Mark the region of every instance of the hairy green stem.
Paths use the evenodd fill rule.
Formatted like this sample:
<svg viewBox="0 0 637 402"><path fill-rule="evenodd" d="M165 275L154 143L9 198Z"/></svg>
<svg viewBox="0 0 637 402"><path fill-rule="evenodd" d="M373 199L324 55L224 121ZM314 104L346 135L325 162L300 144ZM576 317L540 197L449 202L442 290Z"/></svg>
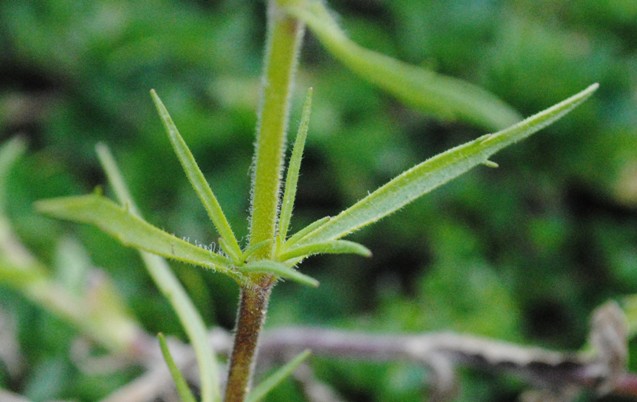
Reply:
<svg viewBox="0 0 637 402"><path fill-rule="evenodd" d="M272 241L271 246L258 249L253 255L254 259L266 259L272 256L277 220L285 141L293 80L303 34L303 24L285 14L282 9L291 0L268 0L268 36L266 48L262 96L253 168L250 231L250 245L255 245L265 241ZM260 273L252 275L250 283L242 287L233 348L231 357L225 396L225 402L243 402L249 392L259 337L264 322L272 286L275 282L274 276Z"/></svg>
<svg viewBox="0 0 637 402"><path fill-rule="evenodd" d="M250 243L254 244L274 238L276 226L285 141L293 80L302 38L303 28L300 22L287 16L281 8L281 3L287 3L282 0L270 0L268 7L268 41L266 49L262 99L255 151L254 172L252 184L251 223ZM268 258L272 251L272 247L261 249L259 257Z"/></svg>

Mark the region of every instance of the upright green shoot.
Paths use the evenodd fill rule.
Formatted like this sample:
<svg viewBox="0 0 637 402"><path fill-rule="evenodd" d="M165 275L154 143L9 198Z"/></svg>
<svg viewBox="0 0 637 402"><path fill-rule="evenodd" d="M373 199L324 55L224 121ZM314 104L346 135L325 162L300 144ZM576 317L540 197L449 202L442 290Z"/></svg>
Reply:
<svg viewBox="0 0 637 402"><path fill-rule="evenodd" d="M267 38L263 78L262 95L254 157L251 190L250 231L250 245L263 244L263 242L275 240L281 182L281 176L291 94L304 28L301 22L287 14L282 8L290 2L285 0L267 0ZM251 277L251 284L242 287L235 333L235 339L231 356L225 398L226 402L243 402L250 389L259 337L265 319L271 291L276 279L271 273L254 273ZM254 260L271 258L275 244L271 243L268 247L259 248L254 254Z"/></svg>

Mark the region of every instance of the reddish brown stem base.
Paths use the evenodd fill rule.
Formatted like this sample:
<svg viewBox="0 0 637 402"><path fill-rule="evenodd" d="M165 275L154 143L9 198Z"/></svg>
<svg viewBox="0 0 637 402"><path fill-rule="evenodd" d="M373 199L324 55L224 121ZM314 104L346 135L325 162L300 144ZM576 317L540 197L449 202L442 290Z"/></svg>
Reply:
<svg viewBox="0 0 637 402"><path fill-rule="evenodd" d="M270 295L273 283L269 278L265 278L260 285L244 287L241 292L241 296L238 314L237 323L230 363L225 395L225 402L243 402L251 386L251 380L260 333L265 320Z"/></svg>

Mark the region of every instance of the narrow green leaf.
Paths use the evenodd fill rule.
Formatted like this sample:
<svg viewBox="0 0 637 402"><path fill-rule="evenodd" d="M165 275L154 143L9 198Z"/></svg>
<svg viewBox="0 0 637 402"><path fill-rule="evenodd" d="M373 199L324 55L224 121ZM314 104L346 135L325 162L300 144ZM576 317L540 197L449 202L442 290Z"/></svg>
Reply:
<svg viewBox="0 0 637 402"><path fill-rule="evenodd" d="M229 268L229 261L224 257L211 251L194 245L162 230L152 225L131 213L130 211L99 195L92 194L83 196L65 197L39 201L35 203L36 209L41 212L58 218L95 225L127 246L137 248L154 254L211 269L227 274L236 278L236 273Z"/></svg>
<svg viewBox="0 0 637 402"><path fill-rule="evenodd" d="M361 244L345 240L329 240L327 241L314 243L304 244L286 250L277 257L281 260L284 261L295 258L305 257L318 254L355 254L367 257L371 256L371 251Z"/></svg>
<svg viewBox="0 0 637 402"><path fill-rule="evenodd" d="M312 223L300 230L292 236L285 242L286 246L291 246L299 242L304 239L312 233L331 219L331 217L327 216L322 218L321 218Z"/></svg>
<svg viewBox="0 0 637 402"><path fill-rule="evenodd" d="M446 120L462 119L478 124L489 129L498 130L513 124L521 119L518 113L494 95L483 89L462 80L446 76L405 63L384 55L364 48L351 41L335 21L326 8L323 1L307 0L298 5L288 7L288 11L297 18L304 21L331 54L349 68L363 78L389 92L405 103Z"/></svg>
<svg viewBox="0 0 637 402"><path fill-rule="evenodd" d="M163 334L159 332L158 338L162 354L175 384L177 390L182 402L197 402L191 391L186 381L176 365L168 347L166 340Z"/></svg>
<svg viewBox="0 0 637 402"><path fill-rule="evenodd" d="M261 400L266 397L269 392L270 392L284 380L292 374L311 354L311 350L305 350L295 357L295 358L279 369L265 380L255 387L252 392L248 396L246 402L256 402Z"/></svg>
<svg viewBox="0 0 637 402"><path fill-rule="evenodd" d="M151 90L151 95L162 121L174 150L192 186L196 192L208 215L221 237L223 237L229 249L224 251L235 260L239 260L241 255L241 249L228 221L224 214L218 201L197 164L191 152L184 141L174 123L167 110L154 90Z"/></svg>
<svg viewBox="0 0 637 402"><path fill-rule="evenodd" d="M556 121L586 100L599 87L596 83L579 93L511 127L494 134L488 134L439 154L404 172L353 205L321 226L304 239L303 243L316 242L341 238L392 213L423 195L457 177L477 165L487 162L489 157L499 150L525 138Z"/></svg>
<svg viewBox="0 0 637 402"><path fill-rule="evenodd" d="M139 251L149 274L175 311L193 347L199 370L201 396L201 402L216 402L221 400L221 394L216 356L211 344L208 340L208 333L204 322L185 290L168 265L165 259L143 251ZM118 199L121 203L129 205L129 211L135 215L141 217L118 168L114 158L106 145L98 144L96 148L100 162L107 175L109 182L113 188Z"/></svg>
<svg viewBox="0 0 637 402"><path fill-rule="evenodd" d="M311 87L307 93L303 109L301 120L293 148L287 172L280 213L278 238L281 244L286 239L294 205L300 170L302 156L309 126L313 90Z"/></svg>
<svg viewBox="0 0 637 402"><path fill-rule="evenodd" d="M272 274L279 277L297 282L309 286L316 287L320 284L317 280L301 273L294 269L289 267L282 263L270 260L260 260L256 261L250 262L243 266L237 267L238 271L245 274L260 273Z"/></svg>

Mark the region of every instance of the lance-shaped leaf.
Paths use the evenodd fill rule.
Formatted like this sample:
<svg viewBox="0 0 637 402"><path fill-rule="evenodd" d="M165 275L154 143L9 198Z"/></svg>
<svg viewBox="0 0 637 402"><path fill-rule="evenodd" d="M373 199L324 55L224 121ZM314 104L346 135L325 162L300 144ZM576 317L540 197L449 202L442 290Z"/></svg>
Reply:
<svg viewBox="0 0 637 402"><path fill-rule="evenodd" d="M278 238L281 245L286 238L292 214L295 199L303 151L309 125L313 89L309 88L303 108L302 116L298 131L293 148L287 172L280 213Z"/></svg>
<svg viewBox="0 0 637 402"><path fill-rule="evenodd" d="M298 2L287 8L291 14L305 22L332 55L361 77L389 92L405 103L446 120L462 119L478 124L489 129L498 130L513 124L521 119L518 113L494 95L483 89L462 80L446 76L411 65L359 46L348 38L332 17L322 1L307 0Z"/></svg>
<svg viewBox="0 0 637 402"><path fill-rule="evenodd" d="M160 348L164 359L168 367L176 387L178 393L182 402L197 402L191 391L185 379L176 364L171 354L165 338L163 334L159 332L158 337Z"/></svg>
<svg viewBox="0 0 637 402"><path fill-rule="evenodd" d="M404 172L319 227L309 235L305 236L303 243L314 243L343 237L392 213L414 200L464 173L475 166L487 162L489 157L499 150L527 137L559 119L587 99L599 87L596 83L579 93L511 127L494 134L488 134L435 156Z"/></svg>
<svg viewBox="0 0 637 402"><path fill-rule="evenodd" d="M183 139L164 105L154 90L152 90L151 95L161 118L173 148L192 186L196 192L208 215L220 235L225 241L223 244L228 248L223 250L228 254L236 261L240 261L241 249L228 221L224 214L218 201L197 164L191 152Z"/></svg>
<svg viewBox="0 0 637 402"><path fill-rule="evenodd" d="M309 286L316 287L320 284L317 280L301 273L294 269L282 263L270 260L260 260L256 261L250 262L242 266L237 267L238 271L245 274L257 273L262 274L271 274L282 278L291 280Z"/></svg>
<svg viewBox="0 0 637 402"><path fill-rule="evenodd" d="M279 254L278 258L283 261L291 259L301 258L318 254L355 254L367 257L371 256L371 251L361 244L345 240L330 240L322 242L303 244L297 246L286 250Z"/></svg>
<svg viewBox="0 0 637 402"><path fill-rule="evenodd" d="M192 344L199 369L200 387L200 402L215 402L221 400L218 370L215 354L211 344L208 340L208 333L204 322L187 293L164 259L158 256L140 250L139 252L150 275L160 290L173 307ZM130 212L141 218L126 184L114 158L107 146L99 143L96 148L100 162L103 168L119 202L128 206Z"/></svg>
<svg viewBox="0 0 637 402"><path fill-rule="evenodd" d="M95 225L108 234L119 240L122 244L165 257L215 270L239 279L237 273L229 268L229 261L224 257L209 250L199 247L166 232L150 224L144 220L134 215L129 211L106 198L96 194L79 196L63 197L35 202L36 209L41 212L58 218Z"/></svg>
<svg viewBox="0 0 637 402"><path fill-rule="evenodd" d="M263 400L267 395L271 391L294 372L298 367L302 363L311 355L311 350L305 350L296 356L296 357L279 369L265 380L255 387L253 391L251 391L247 398L247 402L257 402Z"/></svg>

